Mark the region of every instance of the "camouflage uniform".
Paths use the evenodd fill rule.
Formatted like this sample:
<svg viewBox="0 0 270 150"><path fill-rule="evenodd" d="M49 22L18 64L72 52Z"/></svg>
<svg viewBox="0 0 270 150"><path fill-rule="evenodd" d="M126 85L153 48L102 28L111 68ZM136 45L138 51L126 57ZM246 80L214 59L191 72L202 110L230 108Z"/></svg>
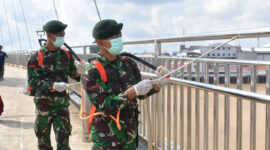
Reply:
<svg viewBox="0 0 270 150"><path fill-rule="evenodd" d="M43 46L40 51L43 53L43 64L40 68L38 65L38 53L32 54L29 59L28 64L28 79L29 87L36 91L34 99L34 102L36 106L36 111L35 132L38 139L38 144L39 150L52 150L50 139L50 132L52 124L56 136L57 146L57 150L70 150L69 143L69 137L71 134L71 127L68 107L69 105L69 95L65 92L61 92L51 91L52 89L53 82L68 82L68 76L70 76L78 81L81 80L75 77L76 72L76 68L73 57L70 57L70 59L64 50L58 50L53 52L46 49Z"/></svg>
<svg viewBox="0 0 270 150"><path fill-rule="evenodd" d="M128 100L128 96L125 91L141 80L141 75L136 63L130 59L125 57L121 57L117 56L117 59L109 63L104 57L100 56L96 60L101 63L105 70L108 80L105 84L101 79L101 77L95 65L91 63L88 65L87 69L82 76L82 80L83 86L91 102L96 108L98 112L102 112L107 116L96 116L93 120L91 128L91 132L94 145L93 146L93 150L112 150L127 149L131 150L136 149L136 140L138 129L138 105L136 99ZM119 108L121 109L120 116L120 123L123 130L118 130L116 123L109 117L105 117L111 115L116 116L117 112ZM157 92L152 88L149 93L144 96L140 96L139 99L143 99Z"/></svg>

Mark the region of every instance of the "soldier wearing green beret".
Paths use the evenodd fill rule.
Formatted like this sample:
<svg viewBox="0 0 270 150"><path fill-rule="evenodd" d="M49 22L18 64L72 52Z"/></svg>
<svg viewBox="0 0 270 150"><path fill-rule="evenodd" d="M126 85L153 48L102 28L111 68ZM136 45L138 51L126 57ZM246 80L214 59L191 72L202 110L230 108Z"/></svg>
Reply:
<svg viewBox="0 0 270 150"><path fill-rule="evenodd" d="M69 95L65 92L68 87L68 76L78 81L80 80L80 75L83 70L79 71L80 66L76 67L74 64L74 59L68 51L61 49L64 43L65 29L68 26L59 21L53 20L48 22L43 26L43 30L46 32L47 38L47 42L45 46L41 47L39 51L31 55L28 61L28 76L29 92L34 96L34 102L36 106L36 119L34 129L35 129L35 133L38 139L38 150L52 150L50 138L50 133L52 125L56 136L57 150L70 150L69 143L69 137L71 134L71 128L69 110L68 108L69 104Z"/></svg>
<svg viewBox="0 0 270 150"><path fill-rule="evenodd" d="M166 84L168 79L158 81L146 80L141 80L141 75L136 63L132 60L126 57L119 56L123 48L122 35L121 31L123 25L122 23L118 23L114 20L106 19L107 20L102 20L95 25L92 33L100 49L101 55L94 61L88 65L86 71L83 73L81 78L83 86L91 102L96 109L95 117L93 118L91 126L91 131L93 142L93 146L92 150L136 150L136 145L138 129L138 106L137 99L141 100L159 91L160 87L156 85ZM157 73L160 76L166 74L167 70L161 67Z"/></svg>

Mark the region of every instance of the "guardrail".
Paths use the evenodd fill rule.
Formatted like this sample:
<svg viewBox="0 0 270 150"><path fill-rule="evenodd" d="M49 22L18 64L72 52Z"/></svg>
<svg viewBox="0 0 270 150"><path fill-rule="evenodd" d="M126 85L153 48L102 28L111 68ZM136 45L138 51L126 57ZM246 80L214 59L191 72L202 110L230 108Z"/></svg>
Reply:
<svg viewBox="0 0 270 150"><path fill-rule="evenodd" d="M191 73L192 73L191 77L194 81L197 76L201 77L199 81L203 82L205 77L203 72L207 72L208 79L209 83L213 84L214 78L218 78L218 82L224 84L225 80L225 75L230 73L230 83L236 84L237 80L237 69L240 68L243 72L241 75L244 83L250 83L253 76L256 78L256 82L261 83L265 83L266 81L267 66L269 66L270 62L262 61L246 61L232 60L212 59L200 59L195 63L191 64ZM144 57L143 59L153 64L165 66L167 68L172 71L173 70L192 60L193 59L187 58L181 58L181 59L174 57ZM142 64L139 64L139 68L144 72L153 72L152 70ZM176 73L172 74L173 77L180 78L181 71L177 71ZM185 80L187 78L187 66L183 72Z"/></svg>
<svg viewBox="0 0 270 150"><path fill-rule="evenodd" d="M153 149L185 149L189 150L193 149L197 150L202 149L239 149L264 149L268 150L270 148L269 144L270 136L270 96L263 94L255 93L253 81L251 84L251 91L245 91L241 90L241 80L240 75L238 77L238 89L232 88L228 86L228 82L225 83L225 87L203 83L192 81L181 79L175 78L171 78L170 83L166 86L157 94L145 100L148 104L141 101L139 103L141 113L139 119L141 123L139 127L139 134L147 140L149 140L147 133L150 125L152 129ZM270 80L270 67L267 67L267 82L265 91L269 95ZM147 106L150 111L151 125L147 123L145 108ZM155 75L147 73L142 73L144 78L154 78ZM189 71L188 77L191 79L191 72ZM225 81L229 81L229 76L227 76ZM241 74L241 70L238 70L238 75ZM214 82L217 83L217 77ZM258 111L256 107L260 108ZM200 79L196 78L197 81Z"/></svg>

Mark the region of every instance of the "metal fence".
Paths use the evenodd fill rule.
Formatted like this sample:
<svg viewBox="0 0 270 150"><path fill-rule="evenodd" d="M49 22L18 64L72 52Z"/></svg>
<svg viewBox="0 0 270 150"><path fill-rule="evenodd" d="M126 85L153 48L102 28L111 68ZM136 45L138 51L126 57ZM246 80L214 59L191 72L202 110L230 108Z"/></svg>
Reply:
<svg viewBox="0 0 270 150"><path fill-rule="evenodd" d="M27 54L8 54L8 58L6 59L6 63L14 64L19 65L25 66L27 65L28 57L31 55Z"/></svg>
<svg viewBox="0 0 270 150"><path fill-rule="evenodd" d="M266 95L270 93L270 71L270 66L267 64L267 81L264 88L259 88L265 91L257 91L256 76L256 65L251 63L251 82L249 87L250 91L243 90L243 86L248 86L242 84L243 76L242 64L237 64L237 85L233 86L239 89L234 89L230 83L230 64L225 64L225 87L218 85L218 65L215 65L214 81L215 85L208 84L209 72L208 67L204 68L204 83L200 83L199 61L196 65L196 81L183 80L184 76L184 70L181 71L180 79L175 78L157 94L147 99L149 106L143 106L147 104L140 101L140 108L141 112L140 119L141 124L139 129L140 135L148 140L147 133L146 113L144 107L149 107L151 120L153 144L154 149L180 149L185 149L189 150L194 149L215 149L213 150L222 149L248 149L252 150L259 149L269 149L270 121L269 114L270 96ZM188 67L188 79L191 80L191 66ZM151 75L145 74L143 76L149 78ZM210 62L205 62L204 65L208 66ZM258 106L261 109L257 110ZM245 107L242 106L244 102ZM255 93L258 92L265 94Z"/></svg>

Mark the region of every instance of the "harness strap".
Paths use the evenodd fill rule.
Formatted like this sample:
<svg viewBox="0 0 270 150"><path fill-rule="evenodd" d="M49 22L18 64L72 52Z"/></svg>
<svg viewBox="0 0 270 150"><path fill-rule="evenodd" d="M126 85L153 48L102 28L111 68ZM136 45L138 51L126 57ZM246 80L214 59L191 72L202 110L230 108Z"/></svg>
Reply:
<svg viewBox="0 0 270 150"><path fill-rule="evenodd" d="M69 62L71 57L70 55L68 51L69 50L64 50L66 53L68 57Z"/></svg>
<svg viewBox="0 0 270 150"><path fill-rule="evenodd" d="M43 54L39 49L38 51L38 66L41 67L42 66L44 62L44 58ZM68 51L69 50L64 50L68 57L69 62L71 58L71 57Z"/></svg>
<svg viewBox="0 0 270 150"><path fill-rule="evenodd" d="M91 62L96 66L96 67L99 72L100 75L103 82L106 83L108 79L107 78L106 72L104 68L101 63L95 60Z"/></svg>
<svg viewBox="0 0 270 150"><path fill-rule="evenodd" d="M107 81L107 77L106 72L104 68L101 63L96 60L92 61L92 62L96 67L99 72L100 75L103 82L106 83ZM92 114L93 116L89 118L88 127L88 133L90 133L90 129L94 116L94 115L93 114L97 113L96 112L96 109L94 105L92 105L92 106L89 113L91 116Z"/></svg>
<svg viewBox="0 0 270 150"><path fill-rule="evenodd" d="M90 128L94 117L100 115L106 116L102 113L100 112L96 112L96 109L94 105L92 105L88 116L84 118L83 116L82 118L82 114L86 114L83 109L83 93L81 90L81 107L80 116L79 114L80 119L84 120L88 120L88 133L90 133ZM92 62L96 67L99 72L100 75L103 82L106 83L108 79L107 78L106 72L104 68L101 63L96 60L92 61ZM113 115L110 115L106 117L108 117L112 118L115 122L117 126L117 127L120 131L122 129L120 123L120 108L117 113L116 119ZM100 85L95 85L97 86L90 87L93 88L100 87Z"/></svg>
<svg viewBox="0 0 270 150"><path fill-rule="evenodd" d="M43 55L41 51L39 49L38 52L38 65L40 68L43 64Z"/></svg>
<svg viewBox="0 0 270 150"><path fill-rule="evenodd" d="M90 129L94 116L92 117L90 117L88 123L88 133L90 133ZM92 106L89 113L91 115L96 113L96 109L94 105L92 105Z"/></svg>

